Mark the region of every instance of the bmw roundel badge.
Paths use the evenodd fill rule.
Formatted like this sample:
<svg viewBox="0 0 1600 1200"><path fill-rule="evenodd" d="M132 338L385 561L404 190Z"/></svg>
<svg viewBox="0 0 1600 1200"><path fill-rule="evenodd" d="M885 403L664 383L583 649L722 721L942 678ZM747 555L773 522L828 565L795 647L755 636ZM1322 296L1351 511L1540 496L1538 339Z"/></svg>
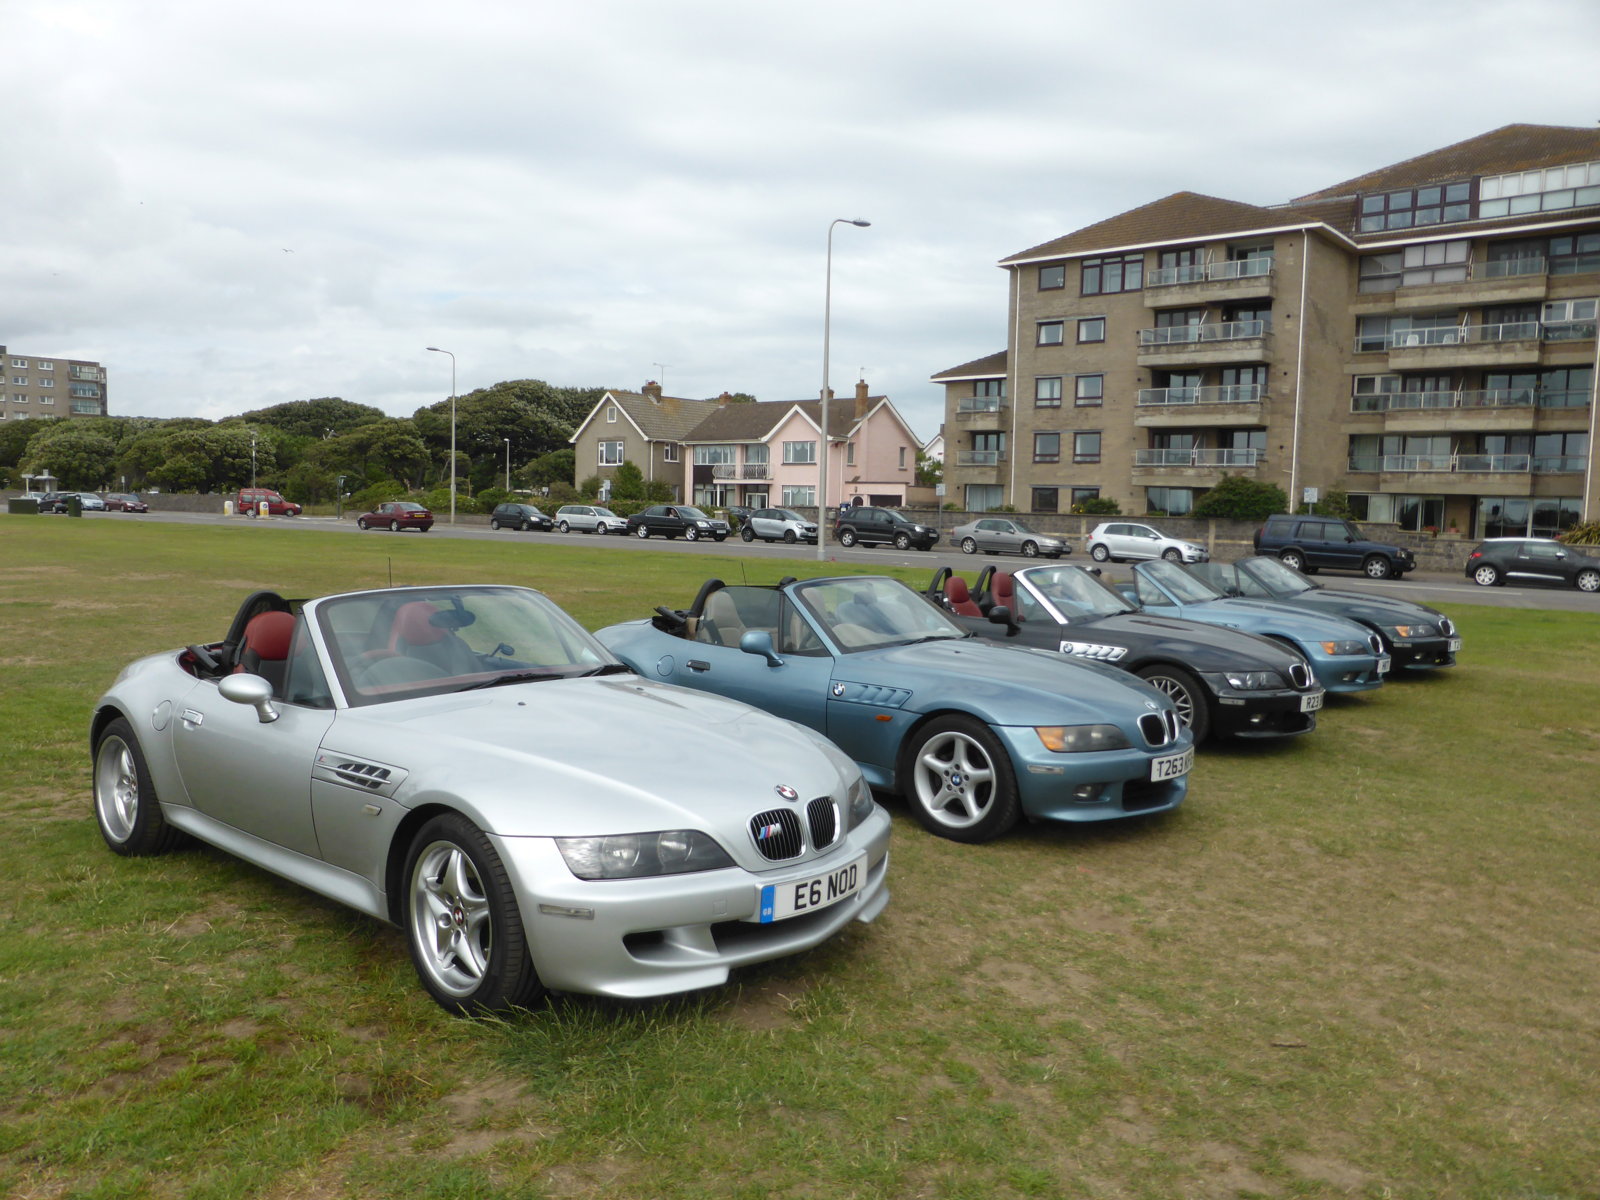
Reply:
<svg viewBox="0 0 1600 1200"><path fill-rule="evenodd" d="M799 796L798 792L793 788L787 785L780 784L775 786L775 790L782 799L793 802L798 800Z"/></svg>
<svg viewBox="0 0 1600 1200"><path fill-rule="evenodd" d="M846 688L844 683L837 682L832 684L831 691L833 696L839 697L844 695Z"/></svg>

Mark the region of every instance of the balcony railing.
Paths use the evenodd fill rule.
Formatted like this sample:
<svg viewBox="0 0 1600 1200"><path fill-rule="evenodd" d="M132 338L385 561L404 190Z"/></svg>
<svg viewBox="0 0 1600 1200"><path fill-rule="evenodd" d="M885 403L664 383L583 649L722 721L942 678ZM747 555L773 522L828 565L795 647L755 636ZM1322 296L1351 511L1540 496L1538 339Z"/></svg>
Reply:
<svg viewBox="0 0 1600 1200"><path fill-rule="evenodd" d="M957 450L957 465L967 467L995 466L1005 461L1005 452L997 450Z"/></svg>
<svg viewBox="0 0 1600 1200"><path fill-rule="evenodd" d="M1490 279L1543 275L1547 272L1548 264L1544 257L1534 256L1507 259L1474 264L1471 272L1475 278Z"/></svg>
<svg viewBox="0 0 1600 1200"><path fill-rule="evenodd" d="M1135 465L1153 467L1253 467L1265 460L1265 451L1259 449L1211 448L1174 449L1170 448L1146 448L1135 450Z"/></svg>
<svg viewBox="0 0 1600 1200"><path fill-rule="evenodd" d="M1157 287L1267 276L1273 272L1274 260L1270 257L1256 257L1239 260L1156 268L1146 274L1146 287Z"/></svg>
<svg viewBox="0 0 1600 1200"><path fill-rule="evenodd" d="M1348 468L1352 471L1378 471L1398 473L1457 473L1461 472L1525 474L1531 472L1577 472L1583 470L1586 462L1585 456L1531 456L1527 454L1500 454L1455 453L1440 455L1351 455Z"/></svg>
<svg viewBox="0 0 1600 1200"><path fill-rule="evenodd" d="M1004 397L984 396L962 398L958 400L957 409L957 414L986 413L996 413L1007 407Z"/></svg>
<svg viewBox="0 0 1600 1200"><path fill-rule="evenodd" d="M1352 411L1369 413L1395 411L1432 410L1466 408L1528 408L1534 406L1540 395L1532 388L1403 392L1353 396ZM1549 407L1571 407L1566 403Z"/></svg>
<svg viewBox="0 0 1600 1200"><path fill-rule="evenodd" d="M1139 389L1137 403L1141 406L1174 406L1220 404L1259 403L1265 396L1266 386L1262 384Z"/></svg>
<svg viewBox="0 0 1600 1200"><path fill-rule="evenodd" d="M1555 341L1594 340L1598 323L1592 319L1541 321L1535 320L1487 325L1460 325L1432 328L1415 328L1357 336L1355 346L1357 353L1397 349L1407 349L1531 340Z"/></svg>
<svg viewBox="0 0 1600 1200"><path fill-rule="evenodd" d="M1257 320L1203 323L1145 329L1139 330L1139 341L1142 348L1157 347L1167 345L1261 338L1267 332L1267 321Z"/></svg>
<svg viewBox="0 0 1600 1200"><path fill-rule="evenodd" d="M712 479L749 480L766 480L771 478L770 465L765 463L747 463L743 464L712 464Z"/></svg>
<svg viewBox="0 0 1600 1200"><path fill-rule="evenodd" d="M69 376L73 379L100 382L104 377L102 371L98 368L74 365L69 368Z"/></svg>

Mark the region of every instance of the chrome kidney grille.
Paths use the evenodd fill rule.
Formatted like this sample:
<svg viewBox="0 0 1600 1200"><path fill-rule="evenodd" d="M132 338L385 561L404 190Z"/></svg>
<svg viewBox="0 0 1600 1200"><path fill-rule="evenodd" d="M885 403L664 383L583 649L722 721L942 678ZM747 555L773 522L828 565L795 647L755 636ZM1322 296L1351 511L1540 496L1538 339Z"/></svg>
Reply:
<svg viewBox="0 0 1600 1200"><path fill-rule="evenodd" d="M750 818L748 828L756 849L769 861L779 861L795 858L806 852L808 833L810 850L821 851L834 843L841 833L837 806L830 797L819 797L807 802L804 823L799 813L789 808L766 810Z"/></svg>
<svg viewBox="0 0 1600 1200"><path fill-rule="evenodd" d="M1369 636L1368 640L1370 648L1375 655L1382 655L1384 651L1381 639L1375 634Z"/></svg>
<svg viewBox="0 0 1600 1200"><path fill-rule="evenodd" d="M1308 665L1302 662L1298 662L1291 665L1289 669L1289 677L1292 685L1297 689L1309 689L1312 684L1312 675Z"/></svg>
<svg viewBox="0 0 1600 1200"><path fill-rule="evenodd" d="M1152 747L1158 748L1167 745L1179 737L1180 724L1176 712L1170 711L1145 714L1138 719L1139 728L1147 743Z"/></svg>

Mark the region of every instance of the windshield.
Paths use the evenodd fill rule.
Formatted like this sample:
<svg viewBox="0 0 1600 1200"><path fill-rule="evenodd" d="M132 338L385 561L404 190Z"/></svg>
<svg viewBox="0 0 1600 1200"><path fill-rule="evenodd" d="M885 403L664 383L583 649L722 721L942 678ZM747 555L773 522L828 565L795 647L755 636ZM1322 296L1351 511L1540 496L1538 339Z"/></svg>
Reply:
<svg viewBox="0 0 1600 1200"><path fill-rule="evenodd" d="M592 510L595 516L616 517L616 514L608 508L602 507L597 507Z"/></svg>
<svg viewBox="0 0 1600 1200"><path fill-rule="evenodd" d="M1274 558L1257 557L1245 560L1237 565L1241 590L1246 594L1293 595L1312 590L1317 586L1296 571Z"/></svg>
<svg viewBox="0 0 1600 1200"><path fill-rule="evenodd" d="M1028 569L1013 576L1017 581L1035 592L1069 620L1109 615L1134 611L1134 607L1099 578L1075 566L1061 566Z"/></svg>
<svg viewBox="0 0 1600 1200"><path fill-rule="evenodd" d="M697 507L689 506L678 506L678 512L681 517L693 520L710 520L706 513Z"/></svg>
<svg viewBox="0 0 1600 1200"><path fill-rule="evenodd" d="M1166 561L1153 561L1139 566L1135 573L1140 582L1139 593L1142 599L1152 603L1170 603L1144 584L1146 580L1154 581L1180 603L1201 603L1223 598L1223 594L1180 566Z"/></svg>
<svg viewBox="0 0 1600 1200"><path fill-rule="evenodd" d="M1011 523L1018 532L1043 536L1039 531L1024 521L1012 518Z"/></svg>
<svg viewBox="0 0 1600 1200"><path fill-rule="evenodd" d="M774 515L779 519L795 521L805 523L805 519L792 510L781 509L775 511Z"/></svg>
<svg viewBox="0 0 1600 1200"><path fill-rule="evenodd" d="M841 649L849 652L921 641L966 638L968 634L932 602L895 580L879 576L842 579L828 579L796 585L794 594Z"/></svg>
<svg viewBox="0 0 1600 1200"><path fill-rule="evenodd" d="M538 592L522 588L490 586L398 589L331 597L314 603L315 618L349 705L361 706L482 686L506 675L531 680L570 678L620 664L567 614Z"/></svg>

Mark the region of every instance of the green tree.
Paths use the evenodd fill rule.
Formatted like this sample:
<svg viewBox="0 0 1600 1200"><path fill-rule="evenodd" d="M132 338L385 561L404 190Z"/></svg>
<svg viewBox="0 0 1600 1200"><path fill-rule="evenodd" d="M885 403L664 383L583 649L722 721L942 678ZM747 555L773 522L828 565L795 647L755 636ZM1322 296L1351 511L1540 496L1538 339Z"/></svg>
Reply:
<svg viewBox="0 0 1600 1200"><path fill-rule="evenodd" d="M940 460L928 457L919 449L916 455L916 462L915 481L918 486L930 487L937 486L943 479L944 463Z"/></svg>
<svg viewBox="0 0 1600 1200"><path fill-rule="evenodd" d="M1120 506L1118 501L1113 497L1096 496L1084 499L1073 505L1071 511L1076 514L1093 515L1120 515Z"/></svg>
<svg viewBox="0 0 1600 1200"><path fill-rule="evenodd" d="M116 445L112 438L90 426L89 422L66 420L52 423L28 441L23 466L32 473L48 468L63 488L82 490L98 489L115 477Z"/></svg>
<svg viewBox="0 0 1600 1200"><path fill-rule="evenodd" d="M1288 512L1287 496L1280 486L1243 477L1225 474L1219 483L1211 489L1196 502L1191 515L1197 518L1259 520L1276 513Z"/></svg>
<svg viewBox="0 0 1600 1200"><path fill-rule="evenodd" d="M616 500L641 500L645 498L645 486L642 471L630 460L625 460L616 470L613 476L611 495Z"/></svg>
<svg viewBox="0 0 1600 1200"><path fill-rule="evenodd" d="M271 426L289 435L319 439L349 431L359 425L386 418L386 414L377 408L347 401L337 397L325 397L316 399L287 402L242 414L241 419L247 423Z"/></svg>
<svg viewBox="0 0 1600 1200"><path fill-rule="evenodd" d="M534 488L551 486L558 482L571 485L575 479L576 455L572 448L567 447L544 454L528 463L518 471L517 478L524 487Z"/></svg>

